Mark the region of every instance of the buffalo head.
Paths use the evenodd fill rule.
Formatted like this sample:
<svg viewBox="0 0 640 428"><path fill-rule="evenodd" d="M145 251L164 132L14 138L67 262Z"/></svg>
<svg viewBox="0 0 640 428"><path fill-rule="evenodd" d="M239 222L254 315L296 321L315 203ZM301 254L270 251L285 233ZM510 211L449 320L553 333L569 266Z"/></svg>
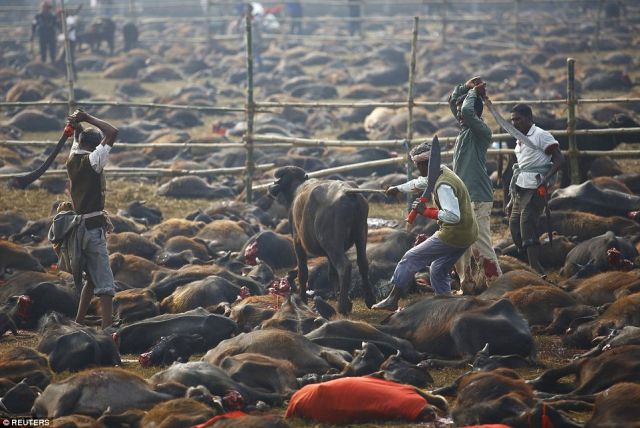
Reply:
<svg viewBox="0 0 640 428"><path fill-rule="evenodd" d="M274 183L269 186L268 191L270 196L277 198L282 195L289 206L292 202L295 191L300 184L308 179L306 172L301 168L293 166L285 166L276 170L274 174L275 179Z"/></svg>

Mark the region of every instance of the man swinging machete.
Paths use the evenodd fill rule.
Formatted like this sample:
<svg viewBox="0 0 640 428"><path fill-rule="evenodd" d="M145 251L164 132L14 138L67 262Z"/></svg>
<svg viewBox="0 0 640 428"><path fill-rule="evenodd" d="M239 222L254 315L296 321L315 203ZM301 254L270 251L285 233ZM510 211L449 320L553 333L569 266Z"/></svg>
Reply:
<svg viewBox="0 0 640 428"><path fill-rule="evenodd" d="M549 188L553 183L557 172L562 169L565 159L560 149L559 144L551 134L535 125L531 107L525 104L518 104L511 110L511 123L502 118L489 99L485 98L485 104L496 120L508 133L517 139L515 151L517 162L513 167L513 175L510 185L510 200L505 208L513 240L520 252L526 254L530 266L545 278L545 271L540 261L539 218L544 209L546 214L547 230L550 244L552 244L553 235L549 205Z"/></svg>
<svg viewBox="0 0 640 428"><path fill-rule="evenodd" d="M440 146L436 135L430 143L426 142L410 151L411 158L420 173L419 177L401 185L390 187L385 192L389 195L396 195L400 192L407 193L414 193L422 191L422 196L414 202L407 221L411 224L418 214L437 220L440 228L434 235L406 252L396 267L391 280L392 290L386 298L371 308L376 309L396 311L400 297L405 293L416 273L430 266L430 280L436 295L446 295L451 293L450 273L455 263L471 244L475 242L478 236L478 229L467 188L459 177L451 170L440 163Z"/></svg>
<svg viewBox="0 0 640 428"><path fill-rule="evenodd" d="M118 134L118 129L108 123L82 111L78 110L68 117L69 124L75 129L73 146L66 165L69 178L73 210L59 212L55 217L49 232L49 240L61 249L59 266L73 273L75 285L80 294L80 301L75 322L83 322L94 293L99 298L103 330L112 325L112 300L115 293L114 279L110 266L106 240L106 230L109 223L104 210L105 180L103 171ZM81 122L85 122L96 127L83 129Z"/></svg>

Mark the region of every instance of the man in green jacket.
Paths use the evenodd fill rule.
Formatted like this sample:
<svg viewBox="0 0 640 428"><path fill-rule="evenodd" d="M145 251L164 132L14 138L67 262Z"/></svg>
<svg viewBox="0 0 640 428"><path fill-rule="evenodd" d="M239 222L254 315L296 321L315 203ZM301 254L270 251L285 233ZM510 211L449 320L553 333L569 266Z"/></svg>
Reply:
<svg viewBox="0 0 640 428"><path fill-rule="evenodd" d="M460 277L462 290L480 291L486 288L490 282L502 274L493 246L490 228L490 215L493 204L493 188L486 169L486 153L491 144L491 130L481 117L483 109L482 99L486 96L485 89L487 84L479 77L474 77L465 83L455 87L449 99L450 107L460 126L460 132L456 140L453 159L453 171L464 183L468 190L478 226L478 239L465 253L456 264L456 269ZM471 256L474 255L476 269L472 269Z"/></svg>

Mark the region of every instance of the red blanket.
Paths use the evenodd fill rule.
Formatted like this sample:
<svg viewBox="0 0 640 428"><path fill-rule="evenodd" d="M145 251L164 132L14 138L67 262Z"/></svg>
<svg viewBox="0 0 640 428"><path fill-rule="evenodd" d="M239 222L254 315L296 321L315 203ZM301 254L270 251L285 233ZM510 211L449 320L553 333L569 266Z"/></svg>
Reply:
<svg viewBox="0 0 640 428"><path fill-rule="evenodd" d="M360 423L369 421L398 419L410 421L415 421L424 408L428 405L424 398L417 393L414 387L371 377L353 377L339 379L318 384L307 385L295 393L290 401L284 418L299 417L325 423L338 424Z"/></svg>

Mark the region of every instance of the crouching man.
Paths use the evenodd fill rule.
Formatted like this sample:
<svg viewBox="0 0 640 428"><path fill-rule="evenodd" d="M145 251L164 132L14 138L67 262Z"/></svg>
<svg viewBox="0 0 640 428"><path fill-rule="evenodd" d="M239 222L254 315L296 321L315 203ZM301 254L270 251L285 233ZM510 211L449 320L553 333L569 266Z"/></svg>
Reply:
<svg viewBox="0 0 640 428"><path fill-rule="evenodd" d="M371 308L393 311L397 309L399 300L413 279L416 272L430 266L430 280L436 295L446 295L451 293L451 282L450 273L455 263L476 240L478 236L478 228L467 189L462 181L455 173L445 166L440 166L440 174L435 183L431 199L435 203L435 207L426 207L423 203L415 202L413 206L421 215L437 220L440 228L434 235L406 252L396 267L391 280L393 287L388 297ZM387 188L387 195L396 195L400 192L407 193L421 192L427 188L427 178L432 148L430 143L424 143L411 151L410 155L420 173L419 177L404 184ZM439 146L435 145L434 149L439 150Z"/></svg>

